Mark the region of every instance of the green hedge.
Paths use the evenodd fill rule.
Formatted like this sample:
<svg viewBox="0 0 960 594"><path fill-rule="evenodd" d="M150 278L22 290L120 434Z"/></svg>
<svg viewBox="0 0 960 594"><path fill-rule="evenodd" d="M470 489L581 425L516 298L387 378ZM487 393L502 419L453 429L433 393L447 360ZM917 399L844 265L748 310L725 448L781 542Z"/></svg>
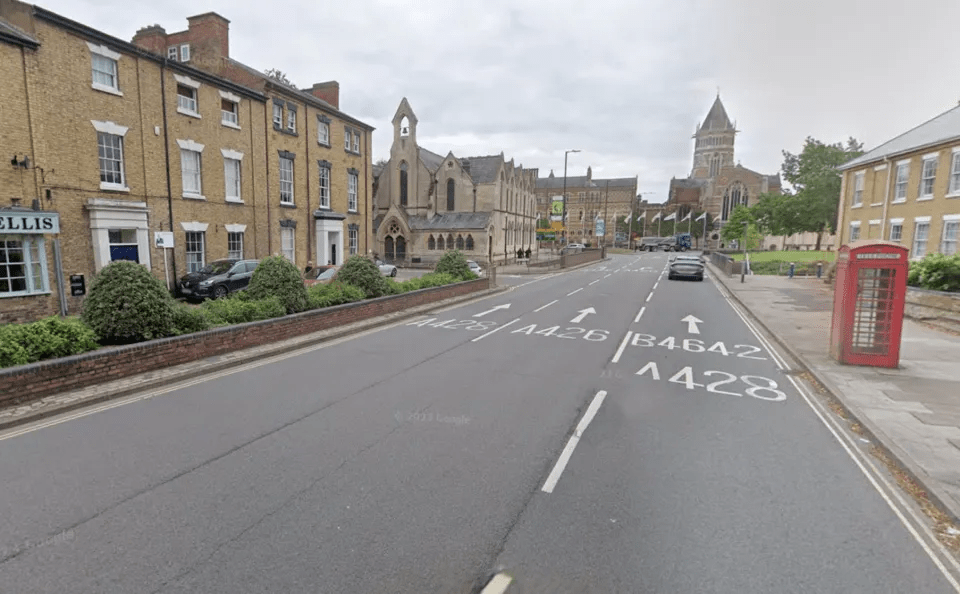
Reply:
<svg viewBox="0 0 960 594"><path fill-rule="evenodd" d="M955 254L951 256L936 253L928 255L921 260L911 262L908 277L908 285L930 290L953 292L960 292L960 254Z"/></svg>
<svg viewBox="0 0 960 594"><path fill-rule="evenodd" d="M365 294L363 290L355 286L340 282L333 282L331 283L314 285L308 289L308 301L310 309L315 309L359 301L365 299Z"/></svg>
<svg viewBox="0 0 960 594"><path fill-rule="evenodd" d="M463 253L458 250L451 250L444 253L438 262L435 268L435 273L447 274L458 280L470 280L478 278L469 268L467 261Z"/></svg>
<svg viewBox="0 0 960 594"><path fill-rule="evenodd" d="M0 368L27 364L43 360L68 356L94 350L101 346L97 343L95 333L79 319L73 318L60 319L56 316L25 324L11 324L0 326Z"/></svg>
<svg viewBox="0 0 960 594"><path fill-rule="evenodd" d="M375 263L361 255L353 255L338 269L337 280L361 289L367 298L374 298L386 295L392 294L392 288L391 281L383 276Z"/></svg>
<svg viewBox="0 0 960 594"><path fill-rule="evenodd" d="M280 297L274 296L261 299L243 299L236 297L230 297L225 299L206 301L197 310L212 326L225 326L281 317L287 314L286 302Z"/></svg>
<svg viewBox="0 0 960 594"><path fill-rule="evenodd" d="M279 298L284 305L285 313L291 314L306 310L308 306L306 289L301 274L294 264L281 256L271 256L260 261L252 276L247 289L239 293L240 300L247 301L255 301L267 299L272 297Z"/></svg>

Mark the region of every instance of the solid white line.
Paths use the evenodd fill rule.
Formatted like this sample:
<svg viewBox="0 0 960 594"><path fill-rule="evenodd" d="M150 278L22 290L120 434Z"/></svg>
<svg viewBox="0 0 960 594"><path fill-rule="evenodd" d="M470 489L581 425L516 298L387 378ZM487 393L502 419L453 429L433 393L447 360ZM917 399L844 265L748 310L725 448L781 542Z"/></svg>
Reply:
<svg viewBox="0 0 960 594"><path fill-rule="evenodd" d="M648 295L645 301L648 302L651 300L653 293L653 291L651 291Z"/></svg>
<svg viewBox="0 0 960 594"><path fill-rule="evenodd" d="M484 334L473 339L472 338L472 342L476 342L511 325L516 322L522 319L518 317L511 321Z"/></svg>
<svg viewBox="0 0 960 594"><path fill-rule="evenodd" d="M558 301L559 300L555 300L542 306L534 311L534 312L538 312L548 307L553 304L557 303Z"/></svg>
<svg viewBox="0 0 960 594"><path fill-rule="evenodd" d="M641 307L641 308L638 313L634 320L634 323L638 323L640 320L642 316L645 311L645 307Z"/></svg>
<svg viewBox="0 0 960 594"><path fill-rule="evenodd" d="M574 294L583 290L583 288L579 288L567 294L567 296L571 296Z"/></svg>
<svg viewBox="0 0 960 594"><path fill-rule="evenodd" d="M589 285L592 285L598 283L596 282L600 282L601 279L597 279L589 283Z"/></svg>
<svg viewBox="0 0 960 594"><path fill-rule="evenodd" d="M552 493L557 483L584 431L595 416L606 395L606 391L599 391L595 396L581 420L576 427L574 435L571 436L551 472L547 478L542 488L543 492Z"/></svg>
<svg viewBox="0 0 960 594"><path fill-rule="evenodd" d="M614 356L611 361L613 364L618 362L632 335L632 331L628 330L624 338Z"/></svg>
<svg viewBox="0 0 960 594"><path fill-rule="evenodd" d="M503 594L512 582L512 578L504 573L499 573L485 586L481 593L482 594Z"/></svg>

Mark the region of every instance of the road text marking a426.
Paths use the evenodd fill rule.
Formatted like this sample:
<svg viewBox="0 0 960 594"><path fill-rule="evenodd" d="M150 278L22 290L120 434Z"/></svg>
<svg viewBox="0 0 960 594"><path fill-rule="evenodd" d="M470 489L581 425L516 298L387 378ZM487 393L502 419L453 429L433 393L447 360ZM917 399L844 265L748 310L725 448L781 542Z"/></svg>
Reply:
<svg viewBox="0 0 960 594"><path fill-rule="evenodd" d="M516 329L509 334L524 334L528 336L532 336L536 335L540 336L573 339L582 338L589 341L598 342L608 339L609 331L596 329L588 329L576 327L569 327L562 330L560 326L546 327L538 331L536 323Z"/></svg>

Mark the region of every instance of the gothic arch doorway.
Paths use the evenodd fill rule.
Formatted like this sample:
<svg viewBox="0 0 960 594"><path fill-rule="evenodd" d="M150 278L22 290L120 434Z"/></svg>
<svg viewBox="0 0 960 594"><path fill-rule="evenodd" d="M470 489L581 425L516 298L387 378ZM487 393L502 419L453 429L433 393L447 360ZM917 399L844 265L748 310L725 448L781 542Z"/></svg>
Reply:
<svg viewBox="0 0 960 594"><path fill-rule="evenodd" d="M405 261L406 255L406 242L404 237L401 235L396 238L395 243L395 260L400 261Z"/></svg>

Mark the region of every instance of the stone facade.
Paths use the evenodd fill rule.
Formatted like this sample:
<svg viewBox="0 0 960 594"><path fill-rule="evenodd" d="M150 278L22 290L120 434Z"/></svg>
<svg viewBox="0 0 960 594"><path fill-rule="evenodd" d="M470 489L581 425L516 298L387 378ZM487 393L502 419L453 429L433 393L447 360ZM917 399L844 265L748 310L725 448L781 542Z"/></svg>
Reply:
<svg viewBox="0 0 960 594"><path fill-rule="evenodd" d="M485 263L515 259L517 249L537 251L535 236L535 186L537 171L506 161L503 155L458 158L451 151L442 156L418 145L416 136L418 120L405 97L393 118L394 136L388 161L375 170L374 213L376 252L388 261L414 266L431 266L448 250L459 249L470 259Z"/></svg>
<svg viewBox="0 0 960 594"><path fill-rule="evenodd" d="M588 167L585 176L567 176L564 184L564 177L556 177L552 170L548 177L538 178L536 187L537 205L540 219L546 219L554 196L563 196L565 184L567 218L564 231L567 241L599 243L610 245L614 242L617 220L624 221L629 214L639 212L637 189L638 178L592 178L592 167ZM605 235L602 239L596 235L596 222L598 218L607 222L604 226Z"/></svg>

